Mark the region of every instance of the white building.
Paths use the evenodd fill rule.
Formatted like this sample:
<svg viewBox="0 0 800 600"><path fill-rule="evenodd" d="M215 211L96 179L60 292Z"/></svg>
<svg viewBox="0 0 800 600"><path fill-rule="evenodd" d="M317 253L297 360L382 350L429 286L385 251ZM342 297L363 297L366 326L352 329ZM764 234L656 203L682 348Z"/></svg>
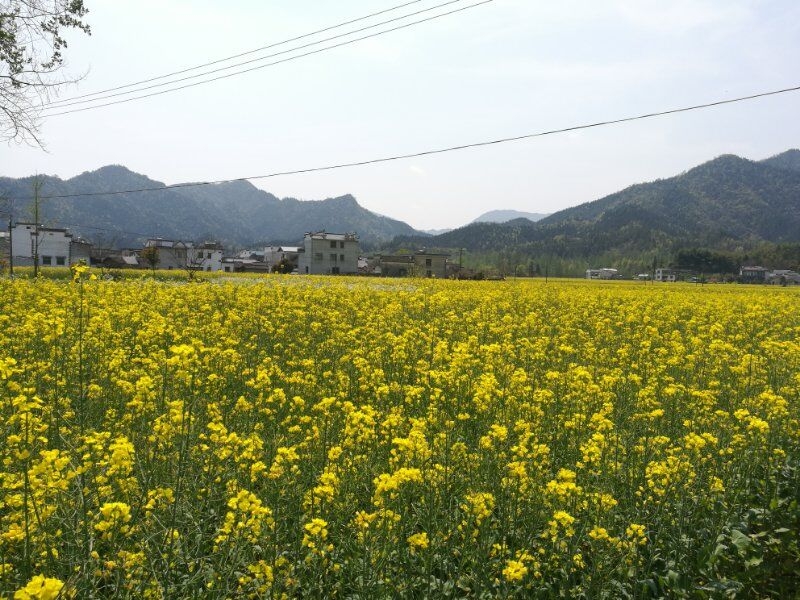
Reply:
<svg viewBox="0 0 800 600"><path fill-rule="evenodd" d="M673 282L677 281L678 272L676 270L667 268L656 268L654 280L661 282Z"/></svg>
<svg viewBox="0 0 800 600"><path fill-rule="evenodd" d="M214 243L206 243L198 246L191 246L187 248L187 255L189 263L194 270L209 271L223 271L223 249L221 245Z"/></svg>
<svg viewBox="0 0 800 600"><path fill-rule="evenodd" d="M791 270L774 270L766 273L766 282L775 285L800 285L800 274Z"/></svg>
<svg viewBox="0 0 800 600"><path fill-rule="evenodd" d="M86 241L80 238L76 238L65 229L37 226L33 223L17 222L11 232L11 251L15 265L22 266L32 266L34 262L34 256L38 256L39 266L60 266L67 267L81 260L89 262L91 245Z"/></svg>
<svg viewBox="0 0 800 600"><path fill-rule="evenodd" d="M619 275L618 270L613 268L601 268L597 269L586 269L586 279L596 279L605 280L618 279Z"/></svg>
<svg viewBox="0 0 800 600"><path fill-rule="evenodd" d="M270 270L282 262L286 262L292 265L292 268L297 268L300 253L303 247L293 246L267 246L264 250L264 260Z"/></svg>
<svg viewBox="0 0 800 600"><path fill-rule="evenodd" d="M322 232L305 233L302 251L299 255L298 270L300 274L357 274L360 249L358 239L355 233L338 234Z"/></svg>
<svg viewBox="0 0 800 600"><path fill-rule="evenodd" d="M200 271L223 271L223 249L221 245L214 243L207 243L195 245L191 242L178 241L159 238L152 238L145 241L144 248L155 248L158 254L156 268L167 270L178 269ZM139 262L147 266L147 259Z"/></svg>

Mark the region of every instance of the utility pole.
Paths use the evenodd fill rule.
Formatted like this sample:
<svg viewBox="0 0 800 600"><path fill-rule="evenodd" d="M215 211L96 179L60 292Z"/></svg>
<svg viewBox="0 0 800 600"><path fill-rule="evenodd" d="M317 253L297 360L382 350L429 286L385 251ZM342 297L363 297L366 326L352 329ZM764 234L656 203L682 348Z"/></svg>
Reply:
<svg viewBox="0 0 800 600"><path fill-rule="evenodd" d="M657 268L657 256L654 256L653 259L652 268L652 272L651 283L654 283L655 281L656 272Z"/></svg>
<svg viewBox="0 0 800 600"><path fill-rule="evenodd" d="M35 236L33 256L34 260L34 278L38 277L39 271L39 258L38 254L39 246L39 193L42 183L37 174L34 180L33 186L34 190L34 234Z"/></svg>
<svg viewBox="0 0 800 600"><path fill-rule="evenodd" d="M12 203L11 198L4 197L6 209L4 213L8 220L8 233L7 240L8 253L9 275L13 277L13 263L12 240L12 209L11 211Z"/></svg>
<svg viewBox="0 0 800 600"><path fill-rule="evenodd" d="M8 219L8 235L7 237L9 276L13 277L13 203L12 198L4 197L6 208L6 215Z"/></svg>
<svg viewBox="0 0 800 600"><path fill-rule="evenodd" d="M12 277L14 273L13 268L13 220L11 206L11 202L9 199L8 226L8 254L9 272L9 276Z"/></svg>

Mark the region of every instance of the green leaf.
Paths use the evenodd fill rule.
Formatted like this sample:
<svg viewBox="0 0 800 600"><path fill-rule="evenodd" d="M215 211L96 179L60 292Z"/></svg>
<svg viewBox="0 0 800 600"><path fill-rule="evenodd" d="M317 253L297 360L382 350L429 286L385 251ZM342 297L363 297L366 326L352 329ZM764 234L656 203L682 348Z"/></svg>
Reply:
<svg viewBox="0 0 800 600"><path fill-rule="evenodd" d="M740 553L744 553L749 546L750 546L752 542L750 537L746 534L738 530L732 530L731 535L731 542L736 546Z"/></svg>
<svg viewBox="0 0 800 600"><path fill-rule="evenodd" d="M763 562L763 558L759 557L751 557L745 561L745 567L749 569L750 568L755 567L759 565Z"/></svg>
<svg viewBox="0 0 800 600"><path fill-rule="evenodd" d="M790 531L790 529L783 527L782 527L774 530L774 533L779 534L786 533Z"/></svg>

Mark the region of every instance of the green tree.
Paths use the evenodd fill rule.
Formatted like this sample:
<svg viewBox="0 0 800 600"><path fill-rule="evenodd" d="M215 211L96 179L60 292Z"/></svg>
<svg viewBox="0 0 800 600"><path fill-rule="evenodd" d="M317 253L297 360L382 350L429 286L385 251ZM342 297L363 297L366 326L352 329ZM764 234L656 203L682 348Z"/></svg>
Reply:
<svg viewBox="0 0 800 600"><path fill-rule="evenodd" d="M89 34L91 29L83 20L88 11L82 0L0 0L0 140L33 141L42 146L38 133L38 122L43 103L61 87L75 81L63 75L61 71L64 64L63 50L68 46L63 31L74 28Z"/></svg>
<svg viewBox="0 0 800 600"><path fill-rule="evenodd" d="M154 272L160 260L159 251L157 247L153 246L148 246L141 251L140 255L150 267Z"/></svg>

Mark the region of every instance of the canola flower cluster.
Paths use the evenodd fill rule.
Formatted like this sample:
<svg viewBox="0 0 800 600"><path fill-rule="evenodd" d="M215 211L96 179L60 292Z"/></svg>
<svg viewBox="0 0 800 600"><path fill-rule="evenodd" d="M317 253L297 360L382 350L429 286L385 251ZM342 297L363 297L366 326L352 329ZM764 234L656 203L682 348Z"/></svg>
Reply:
<svg viewBox="0 0 800 600"><path fill-rule="evenodd" d="M800 568L795 545L800 433L800 294L791 289L524 281L491 282L407 281L277 277L171 281L98 281L84 268L70 281L0 280L0 596L17 598L332 597L642 597L749 591L736 573L760 573L773 561L772 577ZM760 537L740 524L752 510L773 514L770 553L752 554Z"/></svg>

